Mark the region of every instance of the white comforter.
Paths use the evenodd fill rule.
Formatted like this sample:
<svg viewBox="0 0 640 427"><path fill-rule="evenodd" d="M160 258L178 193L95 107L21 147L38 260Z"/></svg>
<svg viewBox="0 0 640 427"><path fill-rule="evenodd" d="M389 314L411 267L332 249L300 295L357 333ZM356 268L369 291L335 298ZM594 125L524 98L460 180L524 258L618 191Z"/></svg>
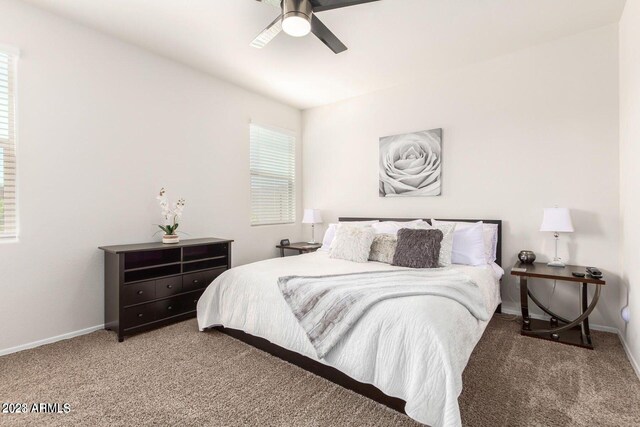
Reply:
<svg viewBox="0 0 640 427"><path fill-rule="evenodd" d="M327 253L321 251L310 254L268 260L233 268L220 276L206 289L197 306L198 325L201 330L218 325L240 330L334 367L360 382L373 384L388 395L406 400L405 412L415 420L433 426L461 426L461 420L457 399L462 389L461 375L472 351L489 322L476 320L463 305L449 299L435 296L419 296L387 300L373 306L323 360L319 360L312 345L279 291L277 281L279 277L289 275L321 275L397 269L389 265L375 262L357 263L329 258ZM477 283L481 290L487 311L491 314L500 302L498 278L492 266L472 267L456 265L448 268L460 269Z"/></svg>

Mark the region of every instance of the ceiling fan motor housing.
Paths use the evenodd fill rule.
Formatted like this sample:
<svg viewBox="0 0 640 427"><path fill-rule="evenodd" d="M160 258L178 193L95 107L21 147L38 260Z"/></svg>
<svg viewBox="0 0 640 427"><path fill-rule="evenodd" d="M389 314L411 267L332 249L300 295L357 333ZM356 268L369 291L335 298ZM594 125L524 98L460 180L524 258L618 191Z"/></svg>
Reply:
<svg viewBox="0 0 640 427"><path fill-rule="evenodd" d="M299 17L305 19L310 23L312 15L313 10L312 6L309 0L283 0L282 4L283 12L282 16L283 20L287 19L289 17Z"/></svg>

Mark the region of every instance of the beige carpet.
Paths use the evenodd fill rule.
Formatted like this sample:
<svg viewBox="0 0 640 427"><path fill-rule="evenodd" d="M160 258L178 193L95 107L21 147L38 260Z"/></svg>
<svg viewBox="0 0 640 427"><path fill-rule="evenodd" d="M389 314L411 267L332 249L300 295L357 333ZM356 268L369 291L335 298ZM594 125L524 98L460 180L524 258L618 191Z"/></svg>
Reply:
<svg viewBox="0 0 640 427"><path fill-rule="evenodd" d="M118 345L113 333L102 331L0 358L0 402L22 402L71 403L71 412L67 414L0 414L0 425L71 425L100 426L104 425L323 426L353 425L358 426L417 425L407 417L217 332L198 333L195 319L127 339ZM492 321L464 373L464 389L460 402L464 424L471 426L640 426L640 386L616 335L596 332L594 336L597 350L591 351L520 336L517 322L506 316Z"/></svg>

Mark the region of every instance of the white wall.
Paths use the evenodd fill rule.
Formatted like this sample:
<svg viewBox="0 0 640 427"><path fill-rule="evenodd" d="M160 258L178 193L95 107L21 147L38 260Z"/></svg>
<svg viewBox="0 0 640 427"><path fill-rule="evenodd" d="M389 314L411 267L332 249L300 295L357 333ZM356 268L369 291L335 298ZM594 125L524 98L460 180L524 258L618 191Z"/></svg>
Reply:
<svg viewBox="0 0 640 427"><path fill-rule="evenodd" d="M622 296L622 305L629 305L632 321L622 330L637 370L640 359L640 196L640 171L637 166L640 158L640 1L628 0L619 25L620 49L620 153L621 175L622 261L622 280L625 291Z"/></svg>
<svg viewBox="0 0 640 427"><path fill-rule="evenodd" d="M533 249L542 261L553 255L552 234L539 232L543 208L557 205L571 208L576 232L562 237L561 256L571 262L598 266L604 270L608 284L591 322L607 326L616 326L619 307L619 184L617 26L612 25L513 53L493 60L465 67L434 79L415 82L328 106L308 110L303 113L303 156L304 204L322 209L328 220L334 220L339 216L456 217L500 219L504 221L503 261L506 269L512 266L520 249ZM378 198L378 137L433 128L443 128L443 192L441 197L409 198ZM559 283L552 308L569 316L578 313L578 290L575 285ZM519 297L516 281L507 275L503 281L502 292L506 307L519 310ZM547 301L551 284L533 285L534 292Z"/></svg>
<svg viewBox="0 0 640 427"><path fill-rule="evenodd" d="M300 224L251 228L249 224L249 152L248 125L251 120L301 132L301 111L246 91L16 1L0 0L0 43L21 48L18 77L18 172L20 236L18 243L0 244L0 351L41 339L103 324L103 260L98 245L152 241L159 213L154 194L164 185L171 196L187 198L182 229L194 237L215 236L234 239L234 265L278 255L274 246L282 238L300 239L302 232ZM301 200L300 182L297 197Z"/></svg>

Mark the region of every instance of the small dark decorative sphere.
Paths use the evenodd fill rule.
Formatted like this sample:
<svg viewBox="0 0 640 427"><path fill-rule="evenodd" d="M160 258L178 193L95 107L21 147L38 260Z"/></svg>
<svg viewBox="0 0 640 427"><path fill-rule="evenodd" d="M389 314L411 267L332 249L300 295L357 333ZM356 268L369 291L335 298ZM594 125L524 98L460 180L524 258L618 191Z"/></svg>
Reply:
<svg viewBox="0 0 640 427"><path fill-rule="evenodd" d="M535 253L533 251L527 250L523 250L519 252L518 257L521 263L526 264L531 264L535 261L536 257Z"/></svg>

